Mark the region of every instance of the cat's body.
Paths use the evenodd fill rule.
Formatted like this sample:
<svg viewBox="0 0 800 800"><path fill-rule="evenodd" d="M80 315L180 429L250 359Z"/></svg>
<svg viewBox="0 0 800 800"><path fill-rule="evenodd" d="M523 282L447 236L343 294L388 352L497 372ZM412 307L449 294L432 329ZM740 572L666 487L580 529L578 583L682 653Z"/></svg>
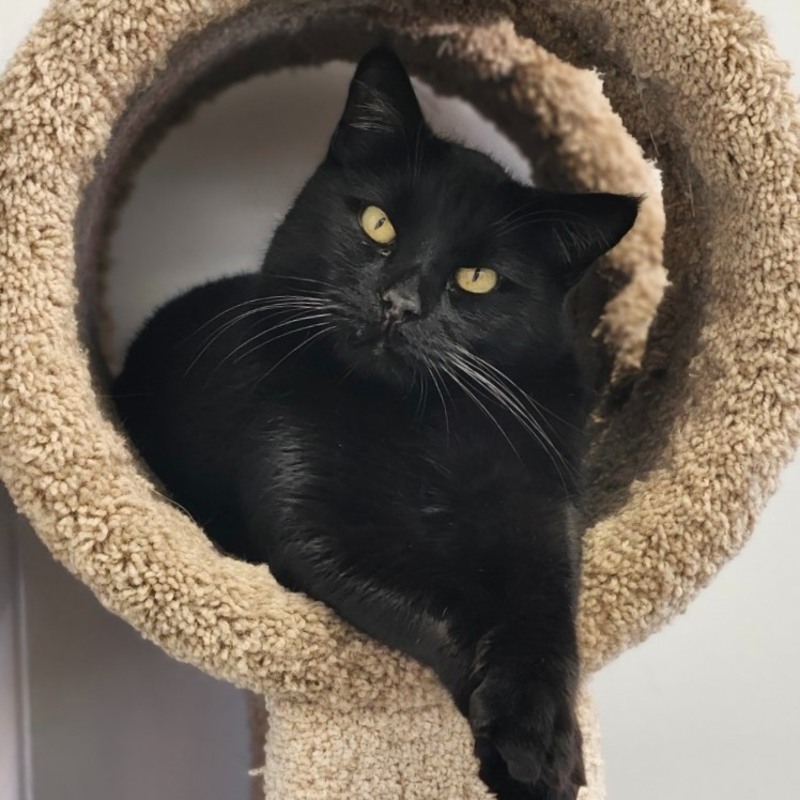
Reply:
<svg viewBox="0 0 800 800"><path fill-rule="evenodd" d="M572 714L578 667L574 626L579 570L579 533L573 521L587 400L561 312L563 294L583 268L627 230L636 214L633 200L594 239L578 227L547 237L541 224L587 217L587 208L547 194L516 185L486 158L436 139L424 126L402 66L380 51L362 62L331 151L278 230L261 273L224 279L185 294L158 312L132 346L114 391L120 415L142 455L175 498L227 553L269 565L279 582L322 600L363 631L433 666L473 726L485 781L503 798L571 799L583 781L579 733ZM458 233L441 227L464 218L471 224ZM564 262L558 275L547 275L547 261ZM543 266L530 269L532 244ZM369 227L370 210L380 205L377 224Z"/></svg>
<svg viewBox="0 0 800 800"><path fill-rule="evenodd" d="M115 388L120 408L139 450L173 494L226 551L251 561L268 563L280 581L297 590L314 586L316 569L329 569L337 577L325 600L376 637L387 639L396 613L408 618L409 634L391 643L434 664L444 627L473 625L475 643L497 612L498 587L506 587L522 559L555 559L563 551L568 497L574 491L575 457L564 442L578 438L583 398L577 384L568 396L558 398L558 415L545 430L560 442L560 458L543 449L507 411L491 409L510 441L467 395L458 395L443 377L439 394L434 386L402 393L351 373L345 377L322 336L265 376L264 364L274 365L307 338L307 332L291 333L261 348L239 347L251 337L286 321L279 313L232 325L222 332L203 324L216 317L222 327L243 310L228 310L253 297L281 294L259 275L224 279L191 291L157 315L129 352L128 367ZM361 596L379 586L387 599L372 606ZM533 564L521 590L534 596L537 573ZM459 619L459 611L474 605L478 620ZM555 517L551 543L542 517ZM361 569L347 579L340 578L357 562ZM569 534L572 553L577 554L577 534ZM569 365L559 365L563 373L574 382ZM541 398L546 386L529 387ZM576 557L565 572L576 574ZM152 388L146 396L138 393L143 384ZM426 635L436 635L433 653ZM213 397L211 409L202 401Z"/></svg>

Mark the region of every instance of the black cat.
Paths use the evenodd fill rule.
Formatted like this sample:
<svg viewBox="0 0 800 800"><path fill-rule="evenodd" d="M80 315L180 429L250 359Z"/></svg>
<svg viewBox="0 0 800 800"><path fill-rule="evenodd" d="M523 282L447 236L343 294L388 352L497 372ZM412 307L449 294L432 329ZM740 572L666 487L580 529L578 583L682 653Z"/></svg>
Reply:
<svg viewBox="0 0 800 800"><path fill-rule="evenodd" d="M483 779L500 798L573 799L584 780L580 735L573 713L579 666L574 625L579 577L580 533L574 519L588 401L564 318L564 297L591 262L618 242L636 220L638 201L624 195L551 193L518 184L485 155L436 137L425 122L406 72L393 53L377 49L361 60L325 160L310 179L275 234L260 272L227 278L194 289L158 310L132 345L114 391L119 414L139 452L174 497L228 554L267 565L282 584L325 602L358 628L433 667L472 726Z"/></svg>

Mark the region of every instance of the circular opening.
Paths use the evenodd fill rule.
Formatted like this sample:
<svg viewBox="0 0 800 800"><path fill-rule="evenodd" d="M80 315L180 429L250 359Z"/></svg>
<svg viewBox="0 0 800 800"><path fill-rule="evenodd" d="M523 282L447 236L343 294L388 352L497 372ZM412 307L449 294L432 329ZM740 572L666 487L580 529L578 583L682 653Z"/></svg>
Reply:
<svg viewBox="0 0 800 800"><path fill-rule="evenodd" d="M174 47L167 69L132 99L119 120L94 181L86 193L77 224L78 281L83 282L84 320L88 309L97 312L93 325L102 332L99 297L112 299L115 313L122 326L113 342L117 358L146 313L178 291L203 280L197 266L201 253L208 269L204 276L256 269L270 235L269 213L282 213L300 183L318 161L333 124L315 132L317 155L293 173L287 163L269 163L276 153L248 121L267 113L250 99L218 117L228 100L197 110L201 101L236 83L226 97L245 97L262 78L245 83L243 79L284 66L324 62L342 56L356 58L382 37L380 31L347 27L347 38L340 38L329 29L305 29L295 38L269 38L229 30L206 29L197 40ZM461 94L499 123L535 163L537 176L545 173L544 185L568 185L617 191L640 191L649 174L637 149L601 97L598 78L569 68L549 55L536 62L537 45L525 39L515 38L519 59L481 60L468 36L433 30L418 33L418 38L395 36L391 40L413 73L422 74L434 89ZM208 110L209 137L221 146L230 140L228 127L242 127L246 151L229 153L234 175L249 172L250 190L229 184L243 210L226 230L232 244L222 246L220 239L200 248L198 230L214 223L213 195L193 192L191 166L208 157L195 145L166 142L158 159L176 148L173 177L183 170L189 194L181 202L180 224L190 236L181 256L186 259L180 274L173 266L175 251L158 246L146 256L145 244L164 219L151 217L136 232L128 226L138 201L136 190L113 245L112 256L127 258L134 246L143 253L126 267L118 262L105 276L107 291L93 279L101 270L114 211L128 192L130 176L165 130L193 110L198 113L193 124L182 129L189 132ZM208 559L210 551L187 518L180 535L169 539L209 563L186 560L183 567L224 570L226 579L239 580L244 573L229 559ZM287 180L283 194L263 204L266 180L243 156L243 152L261 153L266 173L273 169ZM630 152L632 169L626 175L631 188L614 185L605 154L610 147L616 159ZM572 140L559 125L566 120L575 128L583 114L594 121L600 145L579 137ZM539 107L535 88L553 68L572 71L549 85L550 94ZM339 113L351 67L328 67L342 70L339 101L320 104L333 121ZM160 536L167 524L167 509L159 503L145 523ZM262 599L258 587L264 570L241 592L258 605ZM561 120L558 107L565 85L575 93L567 115ZM211 160L203 164L209 185L224 179ZM296 99L297 87L289 85L296 75L287 77L285 102ZM317 633L339 635L326 616ZM499 37L516 36L507 25L500 28ZM564 169L558 158L542 163L542 156L563 155ZM650 251L650 268L661 269ZM603 303L593 303L593 311L600 314ZM132 304L134 282L140 298ZM354 659L362 644L353 642ZM127 289L119 280L132 280ZM272 675L281 668L271 664Z"/></svg>

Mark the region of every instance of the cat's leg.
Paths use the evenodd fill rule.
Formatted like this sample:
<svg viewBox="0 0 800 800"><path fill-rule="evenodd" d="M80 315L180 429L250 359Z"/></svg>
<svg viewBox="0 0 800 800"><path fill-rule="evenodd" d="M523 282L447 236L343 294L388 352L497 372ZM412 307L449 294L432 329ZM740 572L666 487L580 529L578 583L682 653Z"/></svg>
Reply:
<svg viewBox="0 0 800 800"><path fill-rule="evenodd" d="M566 548L549 547L549 552L537 552L534 564L531 559L517 558L497 621L479 643L473 668L474 689L469 700L468 717L476 739L476 751L481 760L483 778L502 800L513 800L518 797L540 800L575 800L580 786L585 783L580 732L574 713L579 667L575 625L577 565Z"/></svg>
<svg viewBox="0 0 800 800"><path fill-rule="evenodd" d="M563 654L523 654L506 649L500 635L493 643L487 643L488 652L480 681L470 698L468 715L476 740L476 752L482 761L482 777L502 800L519 797L537 798L541 800L574 800L580 786L584 784L580 734L574 711L578 659L565 658Z"/></svg>
<svg viewBox="0 0 800 800"><path fill-rule="evenodd" d="M299 533L299 525L295 527L293 536L268 558L273 575L284 587L294 591L301 591L331 607L346 621L373 638L408 655L432 668L453 699L459 711L467 718L472 688L471 676L475 653L474 645L455 635L445 606L436 600L436 587L408 586L364 565L375 562L364 552L360 561L353 559L343 560L343 549L330 545L333 536L322 532L326 526L319 524L313 532L305 521L305 532ZM390 564L393 560L392 547L385 547L381 558Z"/></svg>

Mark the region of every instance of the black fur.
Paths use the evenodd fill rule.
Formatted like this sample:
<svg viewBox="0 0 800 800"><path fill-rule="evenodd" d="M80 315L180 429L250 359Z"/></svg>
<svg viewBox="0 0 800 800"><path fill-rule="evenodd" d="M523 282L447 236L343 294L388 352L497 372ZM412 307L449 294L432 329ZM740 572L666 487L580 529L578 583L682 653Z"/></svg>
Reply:
<svg viewBox="0 0 800 800"><path fill-rule="evenodd" d="M486 156L436 137L424 121L405 70L393 54L379 49L364 57L351 84L348 102L327 154L278 229L260 272L221 280L194 289L157 311L133 344L114 390L119 414L140 453L173 496L227 553L254 562L266 562L283 585L323 600L361 630L433 667L471 723L485 781L502 798L573 799L584 777L573 708L578 672L574 623L579 577L580 532L573 521L588 402L564 322L563 297L592 261L622 238L636 218L637 200L622 196L557 194L519 185ZM395 243L381 247L364 234L358 219L368 204L385 209L398 233ZM495 292L468 294L453 284L454 270L464 266L494 268L502 278Z"/></svg>

